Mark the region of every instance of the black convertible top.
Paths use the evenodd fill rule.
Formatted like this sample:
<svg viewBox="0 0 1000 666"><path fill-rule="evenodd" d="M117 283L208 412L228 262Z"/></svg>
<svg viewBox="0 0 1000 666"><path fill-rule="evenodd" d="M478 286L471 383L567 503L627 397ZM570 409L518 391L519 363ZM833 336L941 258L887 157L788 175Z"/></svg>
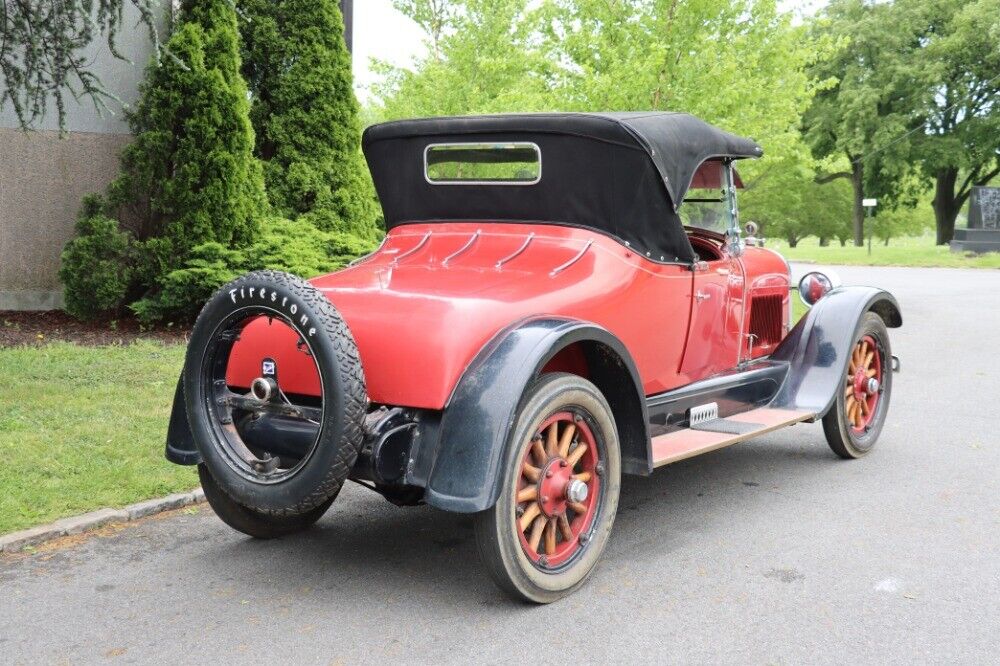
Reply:
<svg viewBox="0 0 1000 666"><path fill-rule="evenodd" d="M370 126L364 133L362 145L384 210L387 228L413 222L460 220L535 221L581 226L610 234L659 262L691 262L695 257L676 212L699 166L708 159L733 159L761 157L763 150L754 141L728 133L688 114L665 112L623 112L619 113L560 113L510 114L402 120ZM533 142L539 146L543 168L540 181L521 188L484 183L457 186L429 183L424 174L425 149L432 144L455 142Z"/></svg>

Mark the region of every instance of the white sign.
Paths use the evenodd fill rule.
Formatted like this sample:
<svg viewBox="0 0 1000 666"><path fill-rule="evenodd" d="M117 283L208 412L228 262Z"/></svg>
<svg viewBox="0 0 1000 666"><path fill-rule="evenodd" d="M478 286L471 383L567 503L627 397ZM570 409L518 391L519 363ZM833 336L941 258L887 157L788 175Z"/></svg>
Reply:
<svg viewBox="0 0 1000 666"><path fill-rule="evenodd" d="M877 207L877 199L873 198L864 198L862 204L863 202L863 207Z"/></svg>

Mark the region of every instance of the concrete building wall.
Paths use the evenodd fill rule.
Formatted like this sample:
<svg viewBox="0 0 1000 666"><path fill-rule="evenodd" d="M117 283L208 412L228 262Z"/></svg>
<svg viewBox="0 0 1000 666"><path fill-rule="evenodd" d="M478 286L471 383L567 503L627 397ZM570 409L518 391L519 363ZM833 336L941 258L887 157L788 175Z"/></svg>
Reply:
<svg viewBox="0 0 1000 666"><path fill-rule="evenodd" d="M61 286L58 279L59 258L64 245L73 236L73 226L83 195L102 191L117 173L119 154L130 138L122 110L113 100L108 103L115 115L99 114L90 101L77 102L67 93L66 135L61 139L53 104L49 115L35 124L36 131L24 133L19 128L16 116L8 103L0 111L0 309L50 309L62 305ZM152 56L152 47L145 28L135 27L138 17L133 5L125 3L126 11L117 47L131 62L120 60L110 54L106 41L99 39L87 54L104 87L129 105L136 100L145 69Z"/></svg>
<svg viewBox="0 0 1000 666"><path fill-rule="evenodd" d="M117 173L120 152L130 139L129 130L120 106L112 100L106 100L113 113L100 114L88 99L78 103L67 93L66 134L61 137L53 103L47 117L36 123L31 133L20 131L15 113L9 104L0 109L0 309L37 310L59 308L62 304L62 286L57 277L63 245L73 237L75 219L83 196L104 190ZM99 37L86 54L105 89L115 95L126 105L134 103L147 66L154 53L146 28L138 25L138 13L130 3L125 3L125 14L116 47L129 61L118 59L111 54L105 39ZM160 28L161 39L166 40L170 8L176 9L177 0L163 1L164 13ZM341 7L348 20L346 37L350 48L353 0L341 0Z"/></svg>

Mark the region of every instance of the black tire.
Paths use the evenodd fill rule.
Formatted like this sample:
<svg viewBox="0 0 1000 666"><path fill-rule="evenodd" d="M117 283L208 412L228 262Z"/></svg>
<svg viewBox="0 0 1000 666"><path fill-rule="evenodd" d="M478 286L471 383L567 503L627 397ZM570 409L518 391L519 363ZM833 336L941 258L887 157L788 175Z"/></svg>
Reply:
<svg viewBox="0 0 1000 666"><path fill-rule="evenodd" d="M579 588L591 574L609 538L616 513L620 489L621 464L617 430L613 414L604 397L592 383L576 375L553 373L544 375L527 389L513 427L502 470L502 486L496 505L475 515L475 534L481 558L489 574L501 589L515 599L537 603L551 603ZM601 480L595 512L584 545L579 545L572 559L557 569L541 568L526 555L516 523L518 519L516 495L523 461L546 418L567 410L585 421L593 435L603 469L597 473Z"/></svg>
<svg viewBox="0 0 1000 666"><path fill-rule="evenodd" d="M877 402L871 418L860 432L850 424L848 413L848 398L845 394L846 387L845 383L839 384L835 403L822 420L824 432L829 445L835 454L844 459L856 459L868 454L875 445L884 424L889 409L892 385L892 357L888 331L882 318L874 313L868 312L861 319L854 336L852 351L866 336L874 339L881 370Z"/></svg>
<svg viewBox="0 0 1000 666"><path fill-rule="evenodd" d="M258 539L271 539L285 536L306 530L322 517L334 500L335 496L328 499L318 506L304 513L296 515L275 515L258 512L237 503L221 490L204 464L198 464L198 473L206 499L217 516L230 527L242 533Z"/></svg>
<svg viewBox="0 0 1000 666"><path fill-rule="evenodd" d="M192 331L185 362L183 384L189 425L201 457L220 490L240 505L261 514L288 516L307 514L335 497L348 475L362 446L362 426L367 406L365 384L357 347L348 327L330 301L312 285L292 275L274 271L258 271L240 277L215 293L201 311ZM247 318L261 314L272 317L293 328L307 345L319 371L323 398L323 412L314 446L294 469L279 475L261 472L247 465L234 452L230 434L220 424L214 393L220 355L226 357L233 344L232 338L221 334Z"/></svg>

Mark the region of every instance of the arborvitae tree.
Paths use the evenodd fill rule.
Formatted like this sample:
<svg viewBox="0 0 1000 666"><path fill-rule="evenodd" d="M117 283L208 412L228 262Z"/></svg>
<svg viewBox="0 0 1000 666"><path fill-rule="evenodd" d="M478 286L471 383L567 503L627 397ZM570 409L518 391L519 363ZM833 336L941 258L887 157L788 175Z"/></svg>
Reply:
<svg viewBox="0 0 1000 666"><path fill-rule="evenodd" d="M265 163L264 172L270 199L277 211L291 218L303 214L321 229L348 232L370 240L380 234L376 221L378 211L368 173L359 150L360 127L357 102L353 94L350 56L345 45L343 20L336 0L237 0L243 44L243 71L250 88L252 102L251 117L257 138L256 153Z"/></svg>
<svg viewBox="0 0 1000 666"><path fill-rule="evenodd" d="M99 228L105 236L128 239L129 251L117 252L130 261L120 274L132 276L126 288L118 280L109 294L122 294L121 299L143 297L130 306L143 319L194 315L200 303L198 293L178 294L165 289L168 276L204 259L200 246L215 242L237 253L252 244L259 234L260 220L268 211L260 162L253 156L254 136L250 120L247 87L242 77L236 15L231 0L185 0L180 9L176 29L166 46L169 54L149 67L137 106L128 116L135 139L122 154L122 172L109 187L104 218L88 208L84 217L97 219L102 225L81 227L81 233ZM107 297L87 312L88 295L73 292L87 288L87 281L73 280L67 269L65 277L66 301L82 317L116 309ZM85 244L71 240L74 251L64 255L64 269L71 258L74 270L87 273ZM106 226L116 218L132 235L117 237Z"/></svg>
<svg viewBox="0 0 1000 666"><path fill-rule="evenodd" d="M260 163L253 155L254 137L250 121L247 89L241 73L239 41L234 6L227 0L188 0L181 5L178 26L166 46L171 55L149 69L136 109L128 115L136 139L122 154L122 172L109 188L109 205L119 208L120 218L130 226L141 243L141 265L136 275L149 294L135 306L145 318L155 318L196 305L160 301L162 281L168 273L184 266L196 247L212 241L237 250L250 245L258 234L259 222L267 209Z"/></svg>
<svg viewBox="0 0 1000 666"><path fill-rule="evenodd" d="M132 221L139 239L156 238L156 253L175 268L197 244L213 241L242 247L252 241L266 204L260 165L253 155L254 136L249 117L247 90L240 71L239 40L233 6L228 0L187 0L181 7L178 27L167 44L171 56L150 68L137 107L129 116L136 139L122 154L122 173L110 188L110 204L124 206L124 219Z"/></svg>
<svg viewBox="0 0 1000 666"><path fill-rule="evenodd" d="M134 284L134 245L132 237L121 229L118 221L108 216L104 199L98 195L90 195L84 198L75 227L77 235L66 246L62 254L59 276L65 287L65 310L81 320L113 315L120 312Z"/></svg>

